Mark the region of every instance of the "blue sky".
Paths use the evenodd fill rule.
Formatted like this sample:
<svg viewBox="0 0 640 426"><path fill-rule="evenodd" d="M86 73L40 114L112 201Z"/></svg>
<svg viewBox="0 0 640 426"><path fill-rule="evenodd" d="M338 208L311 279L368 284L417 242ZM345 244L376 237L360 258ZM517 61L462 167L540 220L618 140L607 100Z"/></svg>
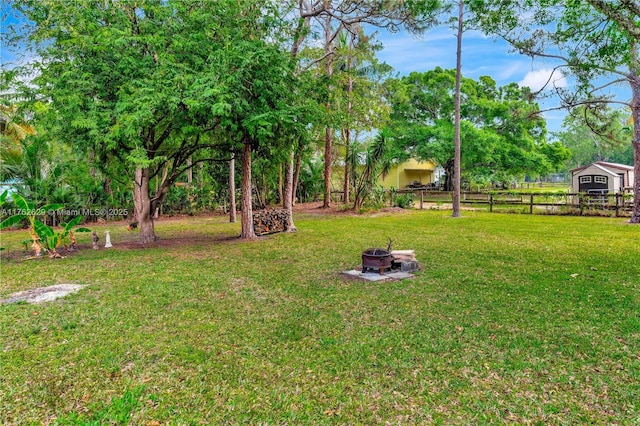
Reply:
<svg viewBox="0 0 640 426"><path fill-rule="evenodd" d="M477 31L468 31L463 34L462 51L462 72L465 77L476 79L484 75L491 76L500 87L512 82L531 87L534 91L540 89L549 77L554 64L515 53L505 41L488 37ZM429 31L419 37L405 32L392 34L380 33L378 37L385 47L377 55L380 60L386 62L402 75L415 71L427 71L439 66L446 69L456 68L456 38L453 28L441 27ZM565 113L561 111L550 111L544 113L549 131L556 131L560 129ZM554 98L539 101L542 109L558 106L558 101ZM564 86L568 85L567 79L557 75L559 79L557 83Z"/></svg>
<svg viewBox="0 0 640 426"><path fill-rule="evenodd" d="M514 82L522 86L528 86L535 91L540 89L548 79L553 69L559 63L539 58L533 59L511 51L510 46L505 41L488 37L477 31L466 31L463 36L462 53L462 68L463 76L475 79L484 75L490 76L501 86ZM378 54L378 58L392 66L402 76L414 71L424 72L439 66L446 69L456 68L456 39L454 30L448 27L439 27L428 31L420 37L402 31L394 34L379 31L377 39L385 46ZM560 131L566 112L562 110L552 110L543 113L547 121L547 127L550 132ZM559 101L554 95L538 101L542 110L559 106ZM571 88L571 79L557 73L552 76L557 86ZM614 88L615 92L624 100L631 98L629 86ZM547 90L547 96L553 93Z"/></svg>

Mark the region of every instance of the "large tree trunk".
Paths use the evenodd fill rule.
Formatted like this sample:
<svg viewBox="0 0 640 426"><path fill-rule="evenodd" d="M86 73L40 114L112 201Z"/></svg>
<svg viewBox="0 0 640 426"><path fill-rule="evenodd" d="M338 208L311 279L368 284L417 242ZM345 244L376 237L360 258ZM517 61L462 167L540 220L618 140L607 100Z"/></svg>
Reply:
<svg viewBox="0 0 640 426"><path fill-rule="evenodd" d="M634 198L634 202L632 216L629 223L640 224L640 66L637 65L630 70L630 83L632 91L632 118L634 129L632 144L634 152L634 180L633 184ZM634 44L631 48L632 58L636 59L632 62L638 65L638 45Z"/></svg>
<svg viewBox="0 0 640 426"><path fill-rule="evenodd" d="M229 164L229 200L230 204L229 219L232 223L236 222L236 211L235 188L235 154L231 153L231 158Z"/></svg>
<svg viewBox="0 0 640 426"><path fill-rule="evenodd" d="M252 195L252 179L251 175L252 149L250 138L246 137L245 138L243 149L242 162L242 200L241 225L242 229L240 239L253 239L256 237L253 226Z"/></svg>
<svg viewBox="0 0 640 426"><path fill-rule="evenodd" d="M460 119L461 107L461 54L463 27L463 18L464 4L463 0L459 0L459 10L457 36L457 53L455 89L455 102L454 147L454 168L453 191L453 206L452 217L460 217L460 185L461 181L460 177L461 173L461 138L460 134L461 118Z"/></svg>
<svg viewBox="0 0 640 426"><path fill-rule="evenodd" d="M149 192L150 169L146 168L137 167L135 171L134 188L134 204L136 217L140 231L139 240L140 243L149 243L157 240L154 229L154 223L152 215L152 204Z"/></svg>
<svg viewBox="0 0 640 426"><path fill-rule="evenodd" d="M294 224L293 217L293 212L292 208L293 204L293 184L294 154L294 150L292 147L286 166L284 180L284 191L283 195L284 199L284 208L288 213L288 222L286 228L286 232L293 232L297 230Z"/></svg>

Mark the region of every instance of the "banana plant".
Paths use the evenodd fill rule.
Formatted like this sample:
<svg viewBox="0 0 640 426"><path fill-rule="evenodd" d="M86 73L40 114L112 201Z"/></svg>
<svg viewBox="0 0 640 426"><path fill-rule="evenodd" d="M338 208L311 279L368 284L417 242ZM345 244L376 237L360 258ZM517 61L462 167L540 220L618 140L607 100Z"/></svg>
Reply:
<svg viewBox="0 0 640 426"><path fill-rule="evenodd" d="M61 210L64 206L60 204L48 204L36 209L34 203L28 201L23 197L18 194L12 194L12 198L17 212L0 223L0 229L4 229L20 222L26 219L29 225L29 232L32 242L32 248L36 256L40 257L43 251L48 252L50 257L61 257L57 251L57 249L69 236L72 246L75 245L75 238L73 232L91 232L86 228L79 228L74 230L73 227L78 225L84 219L80 216L75 217L67 223L61 224L63 227L62 231L56 232L49 226L39 220L37 216L48 212ZM0 201L7 198L4 193L0 197Z"/></svg>
<svg viewBox="0 0 640 426"><path fill-rule="evenodd" d="M83 216L76 216L67 223L61 223L60 226L64 229L58 235L59 239L57 241L58 245L61 243L66 243L68 238L71 248L75 248L77 243L74 233L77 232L82 232L86 233L91 231L89 228L81 227L74 229L74 227L80 224L83 219Z"/></svg>

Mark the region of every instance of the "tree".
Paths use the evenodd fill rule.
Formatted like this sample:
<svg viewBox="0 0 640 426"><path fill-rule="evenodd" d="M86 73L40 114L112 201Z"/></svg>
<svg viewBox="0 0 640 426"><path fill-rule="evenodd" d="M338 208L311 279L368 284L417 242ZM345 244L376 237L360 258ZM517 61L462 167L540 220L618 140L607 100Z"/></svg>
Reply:
<svg viewBox="0 0 640 426"><path fill-rule="evenodd" d="M287 138L283 132L294 128L305 121L301 117L300 107L295 98L297 82L289 52L283 50L276 34L269 34L278 28L270 22L268 28L252 28L253 34L245 27L244 38L225 48L225 60L230 61L227 68L235 71L219 77L233 96L228 102L227 117L219 130L229 135L235 144L233 150L241 149L242 179L242 214L241 219L242 227L241 238L246 239L256 238L253 230L251 161L254 152L268 159L279 158L289 158L291 139Z"/></svg>
<svg viewBox="0 0 640 426"><path fill-rule="evenodd" d="M374 54L382 47L362 31L355 33L344 31L340 36L337 50L336 67L336 85L333 91L335 96L333 108L334 112L340 119L341 135L339 143L344 151L344 179L343 186L344 202L349 204L351 188L356 182L352 180L355 170L351 164L357 159L352 155L353 145L358 143L358 136L382 128L388 124L390 107L384 98L383 85L383 80L390 77L392 69L387 63L379 63Z"/></svg>
<svg viewBox="0 0 640 426"><path fill-rule="evenodd" d="M558 62L556 69L576 77L576 87L570 91L560 88L554 88L561 101L561 107L570 109L581 105L608 104L624 105L630 109L633 123L633 133L632 144L634 152L634 206L630 223L640 223L640 143L640 59L637 51L640 40L640 27L638 21L640 6L636 1L616 0L581 0L569 2L554 0L530 0L518 3L504 0L474 1L473 8L478 11L485 32L498 35L513 45L516 50L531 57L551 59ZM610 88L619 83L626 83L631 89L631 100L616 99Z"/></svg>
<svg viewBox="0 0 640 426"><path fill-rule="evenodd" d="M23 142L27 136L35 134L35 129L30 125L24 122L18 115L18 105L0 105L0 181L5 181L19 177L23 159L22 152Z"/></svg>
<svg viewBox="0 0 640 426"><path fill-rule="evenodd" d="M133 183L135 210L140 229L140 243L156 240L152 217L171 187L184 172L204 161L229 161L229 143L213 136L220 127L233 131L240 127L248 131L239 139L253 143L260 137L261 118L232 111L232 104L250 91L255 99L262 99L260 81L254 72L261 71L249 60L269 45L265 41L273 26L269 4L229 0L216 2L182 1L98 2L85 1L70 3L48 1L16 0L14 6L34 24L27 33L29 41L35 43L40 60L33 64L39 73L34 80L38 87L36 95L52 103L50 122L66 122L72 130L65 135L65 139L111 162L125 165L122 170ZM246 85L223 76L244 77ZM156 190L150 184L151 180L162 175ZM266 62L259 63L272 69Z"/></svg>
<svg viewBox="0 0 640 426"><path fill-rule="evenodd" d="M462 77L461 82L461 117L460 136L464 144L461 160L462 172L468 177L474 179L480 178L503 184L524 173L547 173L557 164L558 158L546 156L560 144L548 144L545 137L546 133L544 120L532 113L539 109L531 100L529 90L520 88L514 83L499 88L490 77L482 77L477 81ZM451 190L454 162L454 128L456 71L437 69L423 73L415 72L399 80L388 81L389 98L393 106L391 130L397 157L409 152L420 159L431 159L445 168L445 189Z"/></svg>
<svg viewBox="0 0 640 426"><path fill-rule="evenodd" d="M603 105L589 106L585 105L574 109L565 119L562 130L555 135L560 142L571 151L571 157L567 162L567 169L579 167L597 161L605 161L626 164L633 164L632 132L627 123L628 119L626 114L620 109L613 109Z"/></svg>
<svg viewBox="0 0 640 426"><path fill-rule="evenodd" d="M319 64L324 67L325 74L328 87L333 87L335 83L333 78L335 57L337 52L336 41L343 30L357 35L362 25L366 24L396 32L401 24L412 31L420 32L433 23L434 11L439 10L439 0L424 0L405 2L370 0L298 0L297 5L299 16L297 29L292 52L296 55L306 35L312 33L313 26L319 27L322 38L323 49L320 56L307 65ZM331 94L329 89L325 103L326 117L324 141L324 180L324 196L323 207L329 207L331 196L331 183L334 131L332 126L338 120L332 116L333 102Z"/></svg>
<svg viewBox="0 0 640 426"><path fill-rule="evenodd" d="M462 51L462 42L464 23L463 18L464 8L464 4L463 0L458 1L459 10L457 22L457 31L456 36L457 40L456 59L456 69L454 103L455 101L454 126L454 156L453 160L454 164L453 205L452 217L460 217L460 196L461 174L461 81L461 75L462 61L461 57Z"/></svg>

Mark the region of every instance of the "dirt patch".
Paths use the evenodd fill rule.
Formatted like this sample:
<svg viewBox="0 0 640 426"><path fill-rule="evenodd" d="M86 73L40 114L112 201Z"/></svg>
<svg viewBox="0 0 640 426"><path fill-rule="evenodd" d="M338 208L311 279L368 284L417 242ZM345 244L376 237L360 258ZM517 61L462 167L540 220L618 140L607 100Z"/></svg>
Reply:
<svg viewBox="0 0 640 426"><path fill-rule="evenodd" d="M53 257L44 251L40 257L36 257L33 252L29 243L27 250L14 250L10 251L6 250L0 251L0 259L3 261L14 261L19 262L23 261L48 259L55 260L65 258L79 253L82 249L91 248L91 245L78 245L74 248L60 247L56 249L59 257Z"/></svg>
<svg viewBox="0 0 640 426"><path fill-rule="evenodd" d="M297 204L293 207L294 215L297 213L303 213L313 215L348 216L356 216L377 215L389 213L398 214L407 213L411 211L397 207L384 207L378 210L363 213L359 213L351 209L347 209L344 204L332 203L329 208L324 208L322 202L313 202L311 203L305 203Z"/></svg>
<svg viewBox="0 0 640 426"><path fill-rule="evenodd" d="M340 215L342 216L357 215L357 213L350 209L346 209L343 204L332 203L329 208L324 208L322 202L310 202L308 203L297 203L293 208L294 215L301 213L312 215Z"/></svg>
<svg viewBox="0 0 640 426"><path fill-rule="evenodd" d="M70 284L59 284L51 286L22 291L11 294L6 299L0 299L0 304L21 302L23 301L29 303L36 304L51 301L65 296L71 293L74 293L85 287L84 285Z"/></svg>
<svg viewBox="0 0 640 426"><path fill-rule="evenodd" d="M127 241L114 243L112 248L106 250L129 250L153 248L174 248L192 246L200 244L231 244L235 242L239 242L239 236L215 237L211 237L200 235L192 235L194 236L180 237L175 237L159 238L154 242L142 244L136 241Z"/></svg>

